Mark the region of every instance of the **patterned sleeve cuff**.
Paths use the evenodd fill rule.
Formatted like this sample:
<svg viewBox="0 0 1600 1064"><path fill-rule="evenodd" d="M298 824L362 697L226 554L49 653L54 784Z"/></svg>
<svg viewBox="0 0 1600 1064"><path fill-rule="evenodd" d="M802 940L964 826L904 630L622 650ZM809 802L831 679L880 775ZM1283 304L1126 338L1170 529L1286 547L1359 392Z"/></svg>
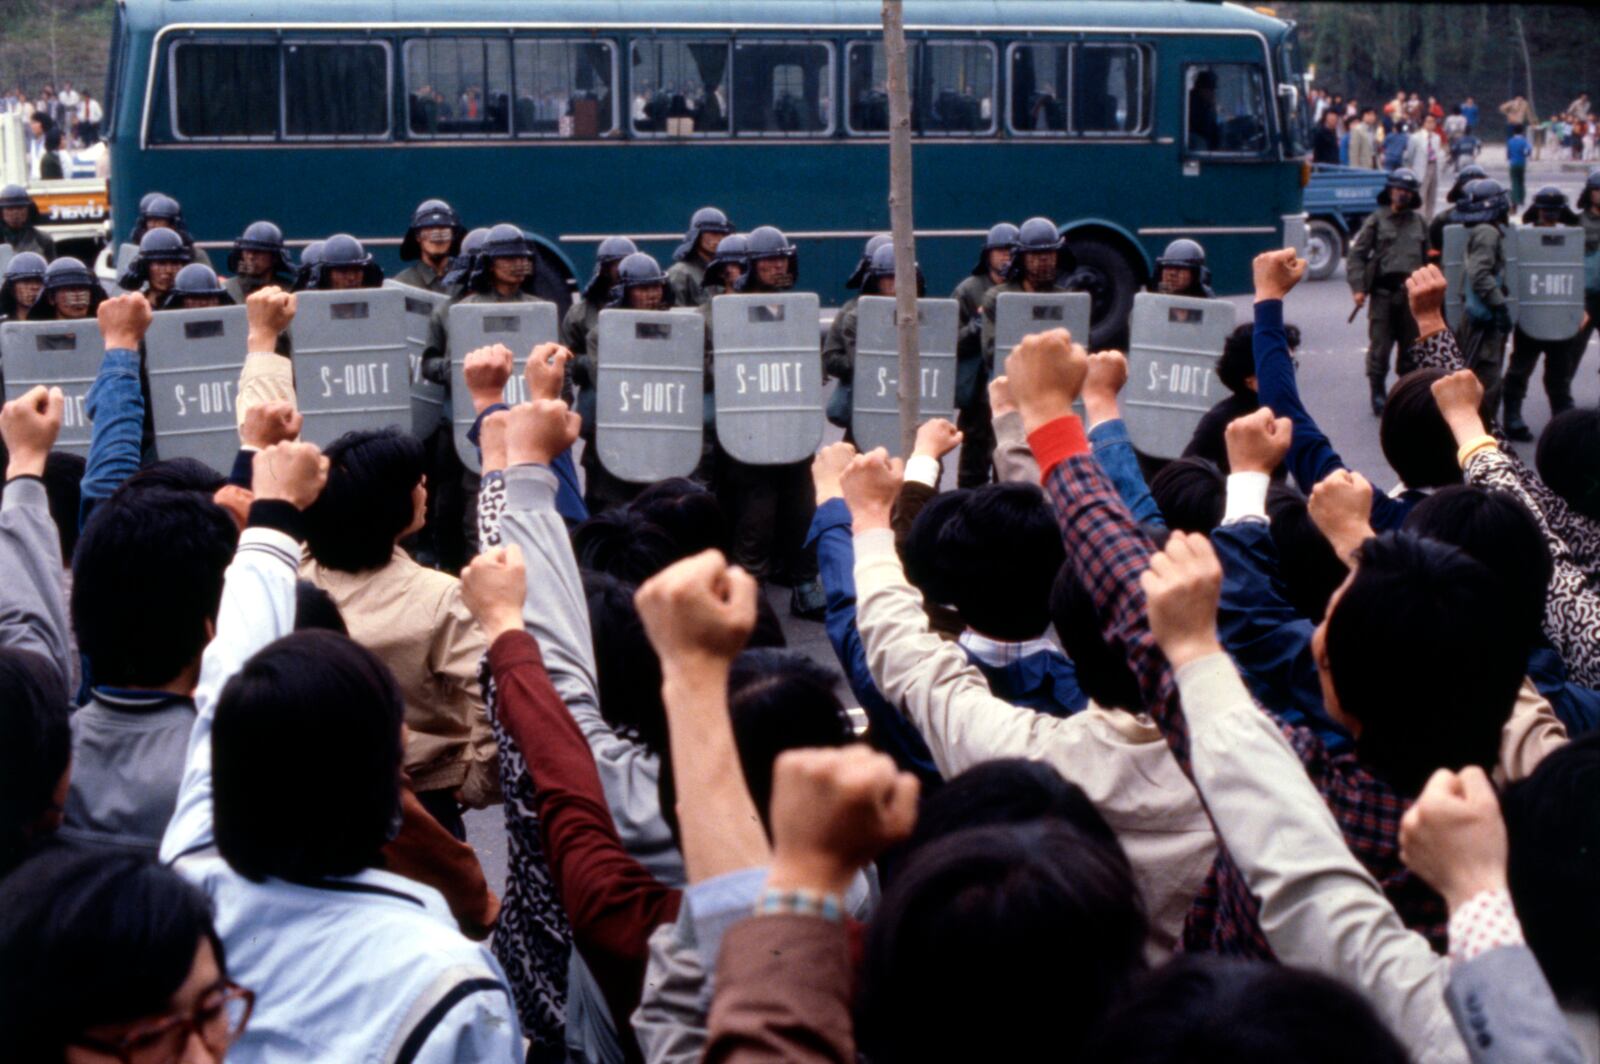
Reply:
<svg viewBox="0 0 1600 1064"><path fill-rule="evenodd" d="M1448 928L1449 956L1453 963L1467 963L1496 948L1525 944L1524 936L1508 890L1499 889L1479 892L1450 915Z"/></svg>

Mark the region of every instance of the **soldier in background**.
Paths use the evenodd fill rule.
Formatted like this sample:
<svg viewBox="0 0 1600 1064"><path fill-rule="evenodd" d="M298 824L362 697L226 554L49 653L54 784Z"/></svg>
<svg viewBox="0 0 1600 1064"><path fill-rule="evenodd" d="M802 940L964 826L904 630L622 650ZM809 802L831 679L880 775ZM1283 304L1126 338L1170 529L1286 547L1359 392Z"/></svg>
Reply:
<svg viewBox="0 0 1600 1064"><path fill-rule="evenodd" d="M1584 231L1585 281L1585 320L1584 325L1575 341L1569 362L1569 382L1575 376L1591 336L1600 320L1600 168L1589 173L1584 188L1576 201L1580 214L1580 223Z"/></svg>
<svg viewBox="0 0 1600 1064"><path fill-rule="evenodd" d="M1161 294L1201 298L1214 298L1215 294L1210 284L1210 272L1206 262L1206 254L1202 245L1192 239L1181 238L1171 241L1155 263L1156 269L1149 286L1149 291Z"/></svg>
<svg viewBox="0 0 1600 1064"><path fill-rule="evenodd" d="M1347 258L1347 278L1355 305L1368 307L1369 343L1366 362L1372 413L1380 417L1386 402L1391 349L1398 344L1399 358L1396 369L1401 376L1411 368L1404 361L1419 332L1410 310L1404 281L1427 262L1427 223L1416 209L1420 204L1420 183L1414 172L1401 168L1392 171L1377 196L1379 208L1367 216L1352 243Z"/></svg>
<svg viewBox="0 0 1600 1064"><path fill-rule="evenodd" d="M957 425L963 435L958 466L958 486L964 488L983 486L990 479L992 458L995 442L987 391L988 374L985 370L983 345L984 301L990 290L1003 283L1019 240L1018 227L1001 221L990 228L971 275L961 281L951 295L958 303L957 376L956 391Z"/></svg>
<svg viewBox="0 0 1600 1064"><path fill-rule="evenodd" d="M1508 225L1509 201L1500 183L1487 178L1471 182L1456 209L1457 218L1469 228L1464 277L1465 312L1457 334L1466 367L1472 369L1483 384L1485 420L1489 420L1500 406L1506 342L1512 328L1505 286L1504 228Z"/></svg>
<svg viewBox="0 0 1600 1064"><path fill-rule="evenodd" d="M824 370L843 381L853 401L853 381L856 362L858 337L858 300L851 300L834 321L842 324L841 333L845 347L831 359L824 358ZM891 242L886 241L875 249L860 284L862 296L893 297L896 293L895 262L894 249ZM846 429L845 440L853 443L853 402L843 410ZM918 297L925 295L925 280L919 268L917 272Z"/></svg>
<svg viewBox="0 0 1600 1064"><path fill-rule="evenodd" d="M184 310L210 308L234 305L234 301L210 267L199 263L192 263L183 267L177 275L172 288L159 309L164 310Z"/></svg>
<svg viewBox="0 0 1600 1064"><path fill-rule="evenodd" d="M14 256L6 265L0 285L0 321L27 321L41 297L47 266L46 259L34 252L24 252Z"/></svg>
<svg viewBox="0 0 1600 1064"><path fill-rule="evenodd" d="M673 252L673 264L666 274L675 307L695 307L704 301L702 286L705 270L710 264L723 237L735 231L725 212L715 207L706 206L694 212L685 240Z"/></svg>
<svg viewBox="0 0 1600 1064"><path fill-rule="evenodd" d="M310 242L301 254L299 264L292 287L292 291L297 292L307 290L310 286L316 266L320 263L325 242L320 240Z"/></svg>
<svg viewBox="0 0 1600 1064"><path fill-rule="evenodd" d="M192 248L183 241L180 233L170 228L155 228L146 233L140 241L138 254L117 282L123 289L143 294L153 310L160 308L171 291L177 275L184 265L192 262Z"/></svg>
<svg viewBox="0 0 1600 1064"><path fill-rule="evenodd" d="M242 304L252 292L270 285L289 290L296 277L296 267L286 248L281 229L271 221L252 222L235 241L225 263L232 276L223 285L233 302Z"/></svg>
<svg viewBox="0 0 1600 1064"><path fill-rule="evenodd" d="M490 227L479 227L468 232L463 239L458 253L452 262L451 268L442 280L444 292L453 300L459 300L468 293L467 282L476 266L479 254L490 233Z"/></svg>
<svg viewBox="0 0 1600 1064"><path fill-rule="evenodd" d="M1511 353L1504 381L1503 406L1503 427L1509 439L1526 442L1534 438L1523 417L1522 407L1532 373L1541 355L1545 358L1544 385L1553 416L1574 406L1570 387L1573 374L1571 363L1579 353L1575 345L1583 331L1562 340L1548 341L1533 339L1518 326L1513 331ZM1566 195L1556 186L1545 186L1538 191L1522 218L1523 224L1537 227L1578 226L1581 218L1569 208Z"/></svg>
<svg viewBox="0 0 1600 1064"><path fill-rule="evenodd" d="M55 246L52 238L38 228L42 217L37 205L22 185L11 184L0 190L0 243L9 244L15 253L32 252L49 261L55 257Z"/></svg>
<svg viewBox="0 0 1600 1064"><path fill-rule="evenodd" d="M190 260L210 265L210 261L204 250L196 246L194 239L187 228L181 204L175 198L159 192L154 192L142 197L135 226L130 238L131 243L142 246L143 239L147 233L161 229L169 229L176 232L190 252Z"/></svg>
<svg viewBox="0 0 1600 1064"><path fill-rule="evenodd" d="M312 266L307 286L310 290L348 290L382 287L383 271L357 238L346 234L335 234L323 242L318 259Z"/></svg>
<svg viewBox="0 0 1600 1064"><path fill-rule="evenodd" d="M1004 282L989 289L981 305L981 340L985 382L993 376L995 352L995 316L998 298L1002 293L1022 293L1046 294L1068 291L1060 283L1060 277L1076 269L1076 260L1053 221L1043 216L1026 220L1018 231L1018 242L1004 276Z"/></svg>
<svg viewBox="0 0 1600 1064"><path fill-rule="evenodd" d="M70 256L63 256L50 264L45 273L41 297L30 314L29 321L61 320L66 321L92 318L96 315L99 305L108 297L92 273L82 262Z"/></svg>
<svg viewBox="0 0 1600 1064"><path fill-rule="evenodd" d="M827 407L827 417L830 422L846 430L845 440L852 441L850 430L852 402L857 296L852 296L841 306L832 319L822 347L822 366L824 383L831 378L839 382ZM892 242L890 234L876 234L866 242L861 258L845 284L847 289L860 290L870 269L874 252Z"/></svg>
<svg viewBox="0 0 1600 1064"><path fill-rule="evenodd" d="M580 357L588 353L588 336L597 323L599 312L610 300L612 290L617 280L617 265L638 250L634 242L625 236L612 236L606 238L598 245L593 273L578 298L573 301L561 323L560 341L575 355Z"/></svg>
<svg viewBox="0 0 1600 1064"><path fill-rule="evenodd" d="M1443 235L1444 229L1451 224L1459 224L1454 214L1454 206L1462 196L1467 185L1474 181L1488 176L1482 166L1473 163L1461 168L1445 198L1450 206L1435 214L1428 227L1429 261L1437 264L1442 255Z"/></svg>
<svg viewBox="0 0 1600 1064"><path fill-rule="evenodd" d="M702 291L704 298L703 306L708 308L712 299L733 289L747 267L748 240L744 234L734 233L725 237L719 245L717 253L708 267L703 280Z"/></svg>
<svg viewBox="0 0 1600 1064"><path fill-rule="evenodd" d="M459 253L466 230L455 210L444 200L430 199L423 202L414 210L409 227L401 243L400 260L416 264L403 270L394 278L396 282L420 289L442 293L446 291L444 278L449 271L453 257Z"/></svg>

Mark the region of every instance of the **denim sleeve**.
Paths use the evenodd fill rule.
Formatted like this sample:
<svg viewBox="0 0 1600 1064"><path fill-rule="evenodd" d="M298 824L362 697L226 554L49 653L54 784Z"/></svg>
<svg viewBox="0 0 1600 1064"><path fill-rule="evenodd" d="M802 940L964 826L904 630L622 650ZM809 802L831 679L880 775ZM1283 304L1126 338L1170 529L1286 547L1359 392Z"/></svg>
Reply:
<svg viewBox="0 0 1600 1064"><path fill-rule="evenodd" d="M1112 483L1123 502L1137 522L1165 529L1164 519L1143 477L1134 448L1128 435L1124 421L1119 418L1101 423L1089 431L1088 437L1094 457Z"/></svg>
<svg viewBox="0 0 1600 1064"><path fill-rule="evenodd" d="M139 375L140 361L138 351L131 349L111 349L106 352L98 374L86 398L86 411L92 422L90 447L81 487L80 526L86 522L95 505L107 498L140 467L144 407Z"/></svg>
<svg viewBox="0 0 1600 1064"><path fill-rule="evenodd" d="M851 689L867 716L875 745L891 756L902 770L911 772L925 783L937 782L940 778L928 748L913 724L882 696L872 677L856 621L857 598L854 577L855 558L850 514L843 499L834 498L818 506L809 531L806 545L815 547L826 600L824 627Z"/></svg>

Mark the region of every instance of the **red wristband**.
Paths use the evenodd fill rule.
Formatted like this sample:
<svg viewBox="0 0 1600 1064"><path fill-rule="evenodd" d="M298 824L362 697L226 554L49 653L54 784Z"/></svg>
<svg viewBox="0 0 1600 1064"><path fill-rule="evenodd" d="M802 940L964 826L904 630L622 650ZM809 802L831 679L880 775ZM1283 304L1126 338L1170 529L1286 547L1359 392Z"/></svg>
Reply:
<svg viewBox="0 0 1600 1064"><path fill-rule="evenodd" d="M1052 420L1029 434L1027 440L1040 469L1041 480L1048 476L1055 466L1069 457L1089 452L1090 446L1082 421L1077 415L1070 414Z"/></svg>

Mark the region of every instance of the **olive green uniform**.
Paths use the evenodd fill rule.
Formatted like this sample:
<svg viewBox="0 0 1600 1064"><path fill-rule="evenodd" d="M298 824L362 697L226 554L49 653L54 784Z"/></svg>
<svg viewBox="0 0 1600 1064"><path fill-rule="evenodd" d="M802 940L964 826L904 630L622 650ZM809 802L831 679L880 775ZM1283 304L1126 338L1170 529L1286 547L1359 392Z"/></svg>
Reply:
<svg viewBox="0 0 1600 1064"><path fill-rule="evenodd" d="M53 239L33 225L27 225L20 229L11 229L0 223L0 244L10 245L14 253L32 252L41 255L48 262L55 258L56 253Z"/></svg>
<svg viewBox="0 0 1600 1064"><path fill-rule="evenodd" d="M708 263L692 251L687 257L673 263L666 273L666 281L673 306L686 308L700 305L709 298L704 294L704 278Z"/></svg>
<svg viewBox="0 0 1600 1064"><path fill-rule="evenodd" d="M853 413L853 380L856 345L858 297L852 297L841 306L831 322L822 350L822 365L824 382L831 378L838 381L827 408L827 417L830 422L845 429L845 440L854 442L850 429Z"/></svg>
<svg viewBox="0 0 1600 1064"><path fill-rule="evenodd" d="M251 294L263 288L273 285L279 286L285 291L292 289L292 280L287 280L270 273L263 277L258 277L240 274L227 278L223 283L224 290L236 305L243 306ZM277 354L291 357L292 349L289 333L286 329L279 337L276 347Z"/></svg>
<svg viewBox="0 0 1600 1064"><path fill-rule="evenodd" d="M448 272L448 266L443 271L436 271L424 261L418 261L392 278L395 282L428 291L443 294L449 291L443 280Z"/></svg>
<svg viewBox="0 0 1600 1064"><path fill-rule="evenodd" d="M1366 295L1369 323L1369 344L1366 367L1373 396L1386 394L1391 348L1399 346L1398 375L1413 369L1406 361L1408 350L1419 334L1410 310L1405 284L1407 277L1428 262L1428 225L1420 213L1412 209L1397 213L1386 206L1368 215L1351 245L1347 258L1347 280L1353 293Z"/></svg>
<svg viewBox="0 0 1600 1064"><path fill-rule="evenodd" d="M958 486L964 488L981 486L989 481L995 440L987 391L988 380L992 374L985 367L983 342L984 300L990 290L995 287L989 272L966 277L951 294L958 304L957 375L956 395L957 425L963 435L958 464Z"/></svg>
<svg viewBox="0 0 1600 1064"><path fill-rule="evenodd" d="M583 356L589 352L588 339L591 332L597 328L601 304L597 301L592 301L585 295L580 295L571 305L560 326L560 336L562 344L572 351L575 356Z"/></svg>
<svg viewBox="0 0 1600 1064"><path fill-rule="evenodd" d="M1007 293L1022 293L1047 294L1068 291L1054 283L1035 289L1028 289L1021 280L1005 282L994 286L985 293L980 304L981 310L980 342L985 384L995 375L1003 375L1004 367L996 367L995 319L998 296ZM1075 341L1087 344L1087 338L1075 338Z"/></svg>
<svg viewBox="0 0 1600 1064"><path fill-rule="evenodd" d="M1484 386L1483 410L1487 419L1499 411L1506 344L1511 327L1504 284L1506 266L1502 230L1493 222L1473 225L1469 232L1465 261L1466 308L1458 335L1466 367L1472 369Z"/></svg>

